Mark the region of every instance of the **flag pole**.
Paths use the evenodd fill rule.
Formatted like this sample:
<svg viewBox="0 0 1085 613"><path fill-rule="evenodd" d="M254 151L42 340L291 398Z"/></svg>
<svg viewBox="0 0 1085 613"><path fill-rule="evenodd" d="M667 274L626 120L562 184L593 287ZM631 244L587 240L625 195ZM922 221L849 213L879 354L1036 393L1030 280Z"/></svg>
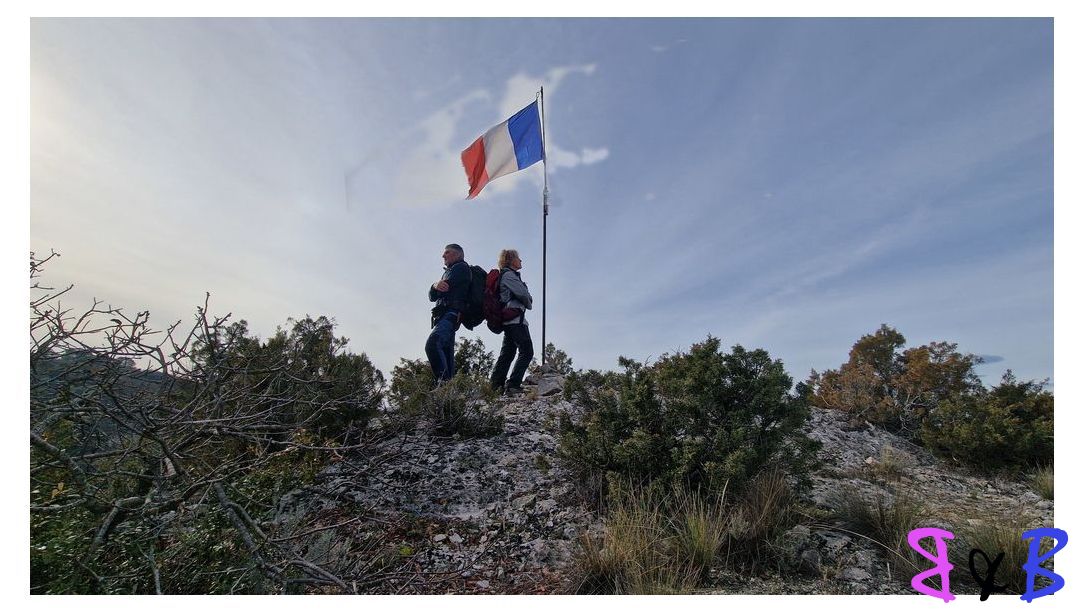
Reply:
<svg viewBox="0 0 1085 613"><path fill-rule="evenodd" d="M544 368L546 364L546 279L547 231L548 201L549 193L548 189L545 120L545 112L543 88L541 85L538 95L541 118L544 172L543 205L543 251L543 264L542 323L542 339L541 364Z"/></svg>

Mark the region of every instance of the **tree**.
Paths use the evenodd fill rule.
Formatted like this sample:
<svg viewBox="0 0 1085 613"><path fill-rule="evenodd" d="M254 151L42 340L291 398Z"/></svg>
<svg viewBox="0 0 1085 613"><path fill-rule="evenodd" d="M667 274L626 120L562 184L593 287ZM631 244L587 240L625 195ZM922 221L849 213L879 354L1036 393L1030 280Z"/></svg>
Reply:
<svg viewBox="0 0 1085 613"><path fill-rule="evenodd" d="M974 368L983 361L975 355L958 353L956 344L945 342L933 342L926 345L903 350L905 337L885 323L875 333L861 337L851 348L848 361L839 368L821 373L812 372L807 384L812 391L812 401L819 406L848 412L858 419L865 419L907 436L916 437L924 416L941 401L976 392L982 385Z"/></svg>

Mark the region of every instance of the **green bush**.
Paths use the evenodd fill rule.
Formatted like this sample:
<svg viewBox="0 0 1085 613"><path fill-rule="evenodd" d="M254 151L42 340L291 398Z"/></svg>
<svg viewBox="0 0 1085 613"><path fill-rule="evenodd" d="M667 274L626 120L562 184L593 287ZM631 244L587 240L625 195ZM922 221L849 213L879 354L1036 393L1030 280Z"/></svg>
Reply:
<svg viewBox="0 0 1085 613"><path fill-rule="evenodd" d="M400 430L410 430L421 424L440 436L457 435L466 437L487 436L499 433L503 429L504 417L495 412L497 394L491 387L487 376L463 371L457 373L452 379L437 386L434 382L431 368L426 361L401 359L400 364L393 368L389 397L391 404L389 418L392 428Z"/></svg>
<svg viewBox="0 0 1085 613"><path fill-rule="evenodd" d="M493 369L495 362L493 353L486 350L482 340L478 338L469 339L465 337L461 337L457 345L454 357L455 372L489 377Z"/></svg>
<svg viewBox="0 0 1085 613"><path fill-rule="evenodd" d="M399 430L408 430L416 426L419 419L426 414L425 405L427 396L435 387L435 383L432 368L426 360L409 360L401 358L399 364L393 367L388 396L390 406L388 414L392 427Z"/></svg>
<svg viewBox="0 0 1085 613"><path fill-rule="evenodd" d="M194 374L219 387L224 398L237 398L243 403L259 401L269 431L286 431L303 428L323 438L353 442L376 413L382 402L385 384L383 375L364 353L355 354L345 350L350 339L334 336L335 320L322 316L315 318L307 316L301 320L287 319L287 328L281 327L265 342L250 334L245 320L226 326L212 327L200 334L194 348L197 361Z"/></svg>
<svg viewBox="0 0 1085 613"><path fill-rule="evenodd" d="M466 437L492 436L501 432L504 425L504 417L496 411L497 392L492 389L487 377L460 373L425 397L422 409L433 425L435 433L439 435L458 435Z"/></svg>
<svg viewBox="0 0 1085 613"><path fill-rule="evenodd" d="M1018 382L1008 370L999 385L985 392L961 396L941 403L924 421L921 433L922 442L937 453L980 468L995 469L1023 469L1042 464L1050 464L1053 460L1054 434L1053 395L1043 390L1043 383L1030 381Z"/></svg>
<svg viewBox="0 0 1085 613"><path fill-rule="evenodd" d="M552 371L562 375L568 375L574 372L572 359L562 350L558 348L552 343L547 343L545 348L546 354L546 364Z"/></svg>
<svg viewBox="0 0 1085 613"><path fill-rule="evenodd" d="M586 410L583 419L577 424L566 414L562 416L559 455L589 483L602 476L604 481L631 480L639 484L661 479L669 485L705 492L740 491L764 468L777 467L803 481L813 462L817 444L803 436L800 430L809 413L803 396L791 394L792 382L779 360L773 361L764 350L747 351L736 345L730 354L721 353L719 340L712 337L692 346L689 352L665 356L650 367L621 357L624 374L591 372L569 378L566 393Z"/></svg>

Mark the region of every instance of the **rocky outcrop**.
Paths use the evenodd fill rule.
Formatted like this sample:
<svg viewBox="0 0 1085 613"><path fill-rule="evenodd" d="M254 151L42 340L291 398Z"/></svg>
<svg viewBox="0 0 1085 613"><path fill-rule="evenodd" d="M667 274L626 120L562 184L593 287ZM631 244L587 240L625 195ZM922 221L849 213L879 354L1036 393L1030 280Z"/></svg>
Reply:
<svg viewBox="0 0 1085 613"><path fill-rule="evenodd" d="M576 493L573 481L556 459L557 418L562 411L576 412L576 408L559 399L552 390L562 391L560 376L542 376L535 387L525 383L526 395L500 400L498 411L505 419L503 431L495 436L475 439L437 438L420 429L385 440L363 458L349 459L326 469L322 494L297 492L282 507L283 517L295 517L347 503L367 510L371 523L398 524L406 516L423 525L424 538L407 539L403 547L423 575L457 578L440 584L443 589L459 592L518 592L552 591L559 583L550 576L571 563L582 533L601 522Z"/></svg>
<svg viewBox="0 0 1085 613"><path fill-rule="evenodd" d="M310 523L315 516L352 515L357 521L356 538L379 537L398 562L418 570L415 577L386 585L375 591L483 593L550 593L563 590L563 578L574 573L573 562L584 532L599 533L603 522L579 494L577 484L556 459L558 416L565 411L576 417L579 409L561 398L562 377L544 372L525 380L526 395L500 401L499 412L505 417L504 430L496 436L466 440L434 437L424 428L387 439L358 457L350 456L324 470L321 487L290 493L280 504L278 523ZM855 428L839 413L814 408L805 433L821 442L822 468L812 476L813 486L805 498L813 508L830 509L842 492L849 489L868 499L905 496L924 502L927 525L954 528L989 516L992 510L1023 514L1039 525L1052 525L1053 505L1030 491L1023 483L963 474L919 447L874 426ZM808 520L790 529L778 545L784 549L784 573L747 576L715 569L704 593L913 594L908 578L893 570L883 546L825 521ZM326 543L321 551L334 559L334 546Z"/></svg>
<svg viewBox="0 0 1085 613"><path fill-rule="evenodd" d="M848 416L836 411L814 408L805 429L808 436L823 443L819 455L823 467L812 476L813 485L805 499L820 509L838 509L842 496L858 496L872 504L888 504L904 497L919 508L919 527L938 527L958 532L985 521L1023 521L1026 528L1053 525L1053 502L1043 499L1020 480L993 478L968 474L904 439L869 424L857 429L850 424ZM831 582L819 587L817 593L863 593L870 594L915 593L908 585L911 578L898 569L894 575L889 552L871 539L842 529L830 529L818 524L800 524L791 530L786 538L790 568L806 575L820 575Z"/></svg>

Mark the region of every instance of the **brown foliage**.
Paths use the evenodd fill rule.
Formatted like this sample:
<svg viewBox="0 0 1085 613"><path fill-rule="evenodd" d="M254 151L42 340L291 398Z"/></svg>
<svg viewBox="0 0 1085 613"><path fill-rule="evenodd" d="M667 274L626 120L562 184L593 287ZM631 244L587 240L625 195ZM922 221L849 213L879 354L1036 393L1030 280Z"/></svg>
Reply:
<svg viewBox="0 0 1085 613"><path fill-rule="evenodd" d="M879 330L858 340L849 353L849 360L838 369L812 373L807 383L813 390L811 400L816 405L848 412L854 416L910 436L915 435L924 416L941 401L977 391L983 387L973 369L982 360L973 354L960 354L955 343L935 342L901 351L905 343L904 336L884 323Z"/></svg>

